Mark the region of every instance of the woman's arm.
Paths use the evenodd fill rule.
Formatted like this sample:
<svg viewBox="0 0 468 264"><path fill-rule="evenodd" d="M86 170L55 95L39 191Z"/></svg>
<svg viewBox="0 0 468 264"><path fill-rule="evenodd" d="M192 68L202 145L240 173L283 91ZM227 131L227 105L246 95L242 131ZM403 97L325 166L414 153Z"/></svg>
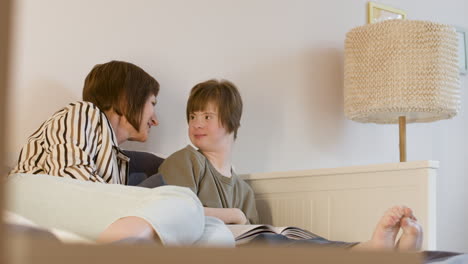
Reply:
<svg viewBox="0 0 468 264"><path fill-rule="evenodd" d="M247 219L245 215L240 209L236 208L216 208L204 207L204 211L206 216L212 216L220 219L226 224L247 224Z"/></svg>
<svg viewBox="0 0 468 264"><path fill-rule="evenodd" d="M11 173L38 173L84 180L97 181L104 182L98 173L97 163L102 166L106 166L106 160L95 160L97 151L101 148L102 142L111 140L101 138L102 124L100 112L96 107L89 103L77 102L66 107L56 113L50 118L34 133L29 137L28 142L22 149L17 166ZM111 153L107 156L111 158ZM111 145L109 149L111 152Z"/></svg>
<svg viewBox="0 0 468 264"><path fill-rule="evenodd" d="M104 122L103 113L95 106L89 103L82 102L78 102L68 106L65 111L51 118L45 130L45 135L48 148L45 154L45 161L44 172L50 175L73 178L82 180L99 181L104 182L99 173L99 166L109 166L109 159L96 160L97 151L107 151L107 156L112 156L111 148L101 149L103 144L112 144L109 136L104 138L102 137Z"/></svg>

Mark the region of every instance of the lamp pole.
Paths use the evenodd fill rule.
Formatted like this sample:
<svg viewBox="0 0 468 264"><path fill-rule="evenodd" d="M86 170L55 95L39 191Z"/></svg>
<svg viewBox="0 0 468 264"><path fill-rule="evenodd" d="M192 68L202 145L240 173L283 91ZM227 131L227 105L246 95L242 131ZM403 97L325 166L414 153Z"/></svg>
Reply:
<svg viewBox="0 0 468 264"><path fill-rule="evenodd" d="M399 142L400 158L400 162L406 162L406 117L404 116L400 116L399 119Z"/></svg>

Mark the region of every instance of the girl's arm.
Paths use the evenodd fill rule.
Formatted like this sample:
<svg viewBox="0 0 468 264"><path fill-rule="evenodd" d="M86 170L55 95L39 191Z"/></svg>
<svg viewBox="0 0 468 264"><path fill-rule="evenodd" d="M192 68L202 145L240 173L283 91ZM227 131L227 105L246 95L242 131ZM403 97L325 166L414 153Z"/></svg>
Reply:
<svg viewBox="0 0 468 264"><path fill-rule="evenodd" d="M236 208L216 208L204 207L204 211L206 216L212 216L220 219L226 224L247 224L247 219L245 215L240 209Z"/></svg>

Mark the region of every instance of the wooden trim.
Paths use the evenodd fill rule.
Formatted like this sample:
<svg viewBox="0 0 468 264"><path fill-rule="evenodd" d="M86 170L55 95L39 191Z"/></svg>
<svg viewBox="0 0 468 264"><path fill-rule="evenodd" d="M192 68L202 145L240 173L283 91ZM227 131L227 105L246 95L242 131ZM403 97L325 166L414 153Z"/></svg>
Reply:
<svg viewBox="0 0 468 264"><path fill-rule="evenodd" d="M185 263L196 264L219 263L227 264L254 263L282 264L287 263L328 263L332 264L345 263L377 263L381 264L400 263L422 263L422 255L418 253L401 253L377 251L371 252L356 252L340 249L301 247L294 247L281 248L272 246L266 247L258 246L245 248L164 248L146 245L132 246L128 245L98 246L72 245L62 245L55 243L44 243L44 241L32 241L21 242L25 249L19 256L10 260L14 263L43 264L66 263L70 264L95 263L106 263L121 264L136 263L140 264L153 263Z"/></svg>
<svg viewBox="0 0 468 264"><path fill-rule="evenodd" d="M2 0L0 3L0 176L2 180L6 173L6 166L4 163L6 159L5 150L5 127L8 127L5 123L6 117L6 102L8 78L9 75L8 70L10 49L11 9L11 0ZM5 255L3 250L4 240L4 234L3 225L0 224L0 263L5 263ZM0 212L3 212L3 188L2 184L4 182L0 180Z"/></svg>
<svg viewBox="0 0 468 264"><path fill-rule="evenodd" d="M394 14L398 14L402 16L402 19L406 19L406 12L400 9L394 8L389 6L374 2L368 2L368 12L367 23L370 24L375 22L373 20L375 15L375 12L384 11L389 12Z"/></svg>
<svg viewBox="0 0 468 264"><path fill-rule="evenodd" d="M343 174L368 173L373 173L389 171L397 171L402 170L406 171L410 170L427 169L435 169L439 168L439 162L431 160L424 160L420 161L416 161L393 163L377 164L354 166L331 168L324 168L308 170L287 171L281 172L274 172L254 173L241 175L242 178L246 180L254 180L268 178L266 179L277 178L282 178L301 177L305 176L309 177L314 176L321 176Z"/></svg>

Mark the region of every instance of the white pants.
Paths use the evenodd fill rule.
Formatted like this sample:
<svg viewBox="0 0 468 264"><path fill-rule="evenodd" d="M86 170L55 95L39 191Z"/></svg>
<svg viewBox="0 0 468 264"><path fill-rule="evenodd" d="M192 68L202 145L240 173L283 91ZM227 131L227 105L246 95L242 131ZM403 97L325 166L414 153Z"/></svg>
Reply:
<svg viewBox="0 0 468 264"><path fill-rule="evenodd" d="M215 246L234 246L234 237L221 220L211 217L205 217L202 205L194 193L189 188L173 186L163 186L152 189L112 184L103 184L45 175L15 174L8 177L6 183L7 200L6 209L29 219L42 227L65 230L94 241L110 224L123 217L132 216L140 217L150 223L164 245L173 246L186 245Z"/></svg>

